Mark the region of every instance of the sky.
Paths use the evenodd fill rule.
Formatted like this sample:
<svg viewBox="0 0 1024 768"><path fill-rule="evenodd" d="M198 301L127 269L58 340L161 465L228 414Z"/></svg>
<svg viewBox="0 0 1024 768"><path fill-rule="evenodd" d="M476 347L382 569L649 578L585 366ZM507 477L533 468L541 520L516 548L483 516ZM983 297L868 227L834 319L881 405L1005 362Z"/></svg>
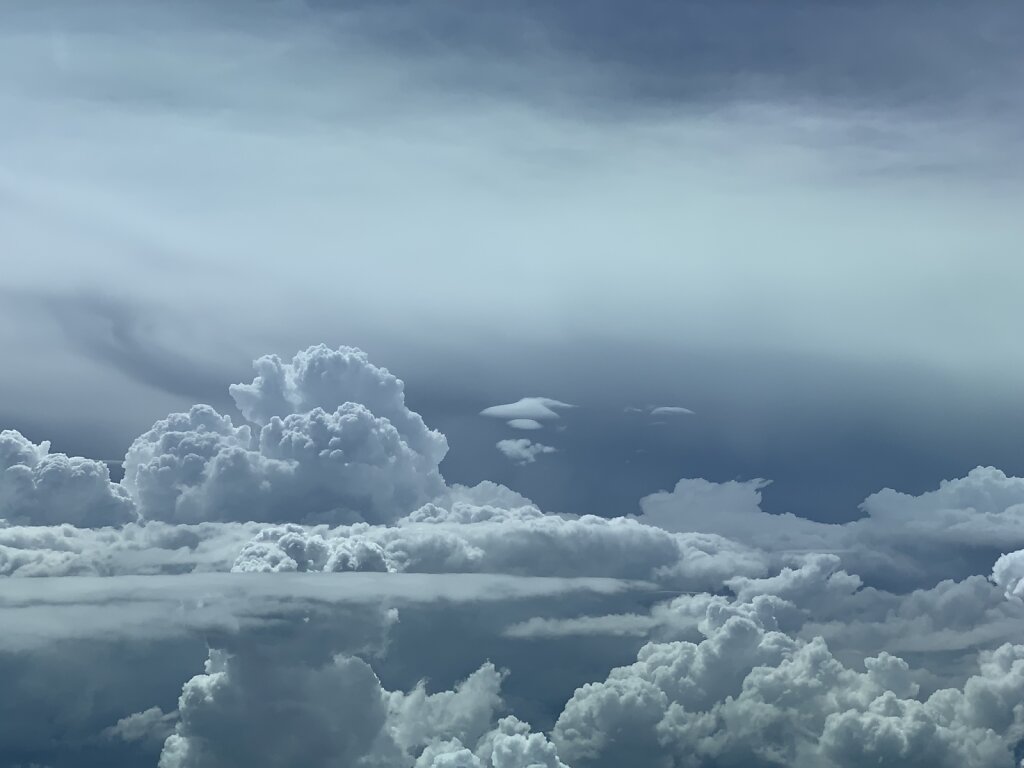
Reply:
<svg viewBox="0 0 1024 768"><path fill-rule="evenodd" d="M336 768L543 768L911 765L1012 766L1024 756L1024 648L1018 640L1024 537L1024 365L1016 352L1023 310L1024 9L1016 2L749 0L499 2L315 0L9 0L0 7L0 519L0 750L0 765L329 766ZM820 693L786 698L811 678Z"/></svg>

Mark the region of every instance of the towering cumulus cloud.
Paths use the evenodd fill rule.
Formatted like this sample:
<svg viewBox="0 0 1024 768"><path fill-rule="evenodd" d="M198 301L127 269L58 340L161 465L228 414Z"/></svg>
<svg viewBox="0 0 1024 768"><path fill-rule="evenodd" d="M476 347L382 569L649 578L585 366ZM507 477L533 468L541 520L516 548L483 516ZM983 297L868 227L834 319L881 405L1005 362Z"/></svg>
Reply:
<svg viewBox="0 0 1024 768"><path fill-rule="evenodd" d="M372 365L361 351L349 348L332 350L322 345L302 351L287 365L274 355L255 362L258 375L252 383L230 387L243 416L253 423L238 426L208 406L194 406L188 413L172 414L134 441L125 459L125 486L134 494L144 519L186 522L207 520L337 522L394 520L441 493L445 487L437 467L448 449L444 436L426 428L420 416L405 407L403 383L385 370Z"/></svg>
<svg viewBox="0 0 1024 768"><path fill-rule="evenodd" d="M166 768L616 768L897 768L1015 768L1024 754L1024 480L984 467L917 497L886 489L866 499L861 520L832 526L760 510L764 480L715 483L694 477L641 500L641 516L552 515L509 488L490 482L447 486L438 470L448 442L406 406L403 383L357 350L320 345L291 358L261 357L252 383L230 387L241 414L229 416L202 404L159 420L128 449L123 482L111 483L104 463L54 454L13 431L0 434L0 768L132 765Z"/></svg>
<svg viewBox="0 0 1024 768"><path fill-rule="evenodd" d="M309 412L319 408L329 412L347 403L359 403L376 416L389 422L413 452L423 457L427 467L437 467L447 452L447 441L443 435L426 427L420 415L408 409L405 404L404 383L389 372L370 363L364 352L351 346L333 350L322 344L298 352L288 364L275 355L263 356L255 361L256 378L249 384L233 384L229 390L241 412L251 422L261 425L269 424L273 418Z"/></svg>
<svg viewBox="0 0 1024 768"><path fill-rule="evenodd" d="M119 525L135 519L134 505L125 488L110 482L109 471L104 463L83 458L49 453L49 443L34 444L16 431L3 430L0 434L0 519L15 524L48 525L66 523L84 527Z"/></svg>

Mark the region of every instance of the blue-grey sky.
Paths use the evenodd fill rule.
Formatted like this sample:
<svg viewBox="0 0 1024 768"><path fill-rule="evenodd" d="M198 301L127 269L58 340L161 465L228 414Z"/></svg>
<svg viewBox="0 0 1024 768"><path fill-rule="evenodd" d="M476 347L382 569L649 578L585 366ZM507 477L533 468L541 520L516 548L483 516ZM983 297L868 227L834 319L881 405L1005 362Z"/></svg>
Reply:
<svg viewBox="0 0 1024 768"><path fill-rule="evenodd" d="M687 474L773 478L766 504L807 515L846 517L870 490L890 484L914 490L978 463L1019 466L1021 358L1013 353L1021 323L1022 65L1017 48L1024 16L1015 3L638 3L480 4L470 13L456 3L121 3L111 0L84 8L68 3L11 3L3 9L0 246L4 260L2 353L12 372L1 384L4 422L72 451L118 456L133 436L169 409L196 401L225 402L225 382L244 379L249 359L268 350L285 354L317 341L360 345L404 377L421 412L460 436L445 467L456 481L503 473L540 497L609 514L639 493ZM468 447L501 431L474 418L478 408L529 393L582 403L556 457L518 470ZM622 408L668 398L699 411L678 429L626 423ZM597 460L621 492L599 489L584 503L578 488Z"/></svg>

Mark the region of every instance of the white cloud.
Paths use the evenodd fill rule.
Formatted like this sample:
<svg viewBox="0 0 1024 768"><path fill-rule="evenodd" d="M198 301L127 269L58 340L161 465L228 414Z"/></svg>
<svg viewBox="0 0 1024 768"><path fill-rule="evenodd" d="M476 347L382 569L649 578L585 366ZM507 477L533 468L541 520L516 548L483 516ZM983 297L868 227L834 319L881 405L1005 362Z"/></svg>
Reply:
<svg viewBox="0 0 1024 768"><path fill-rule="evenodd" d="M531 418L516 418L508 421L507 425L515 429L526 430L535 430L542 429L543 425L538 421Z"/></svg>
<svg viewBox="0 0 1024 768"><path fill-rule="evenodd" d="M162 745L166 738L173 733L178 716L177 712L165 713L158 707L152 707L144 711L132 714L120 719L117 723L104 731L104 735L126 741L157 741Z"/></svg>
<svg viewBox="0 0 1024 768"><path fill-rule="evenodd" d="M387 419L410 449L434 466L440 463L447 451L447 442L443 434L427 428L419 414L408 409L405 403L404 383L385 369L373 365L362 350L342 346L335 350L321 344L299 351L289 363L274 355L262 356L254 362L257 375L251 384L236 384L229 387L230 392L245 418L256 424L267 425L276 417L308 413L318 408L331 413L348 403L359 403L379 419Z"/></svg>
<svg viewBox="0 0 1024 768"><path fill-rule="evenodd" d="M694 411L684 407L678 406L659 406L651 409L650 414L653 416L672 415L670 416L694 415Z"/></svg>
<svg viewBox="0 0 1024 768"><path fill-rule="evenodd" d="M866 499L862 520L836 526L761 511L762 479L718 484L694 478L643 499L640 519L547 515L527 498L501 485L446 486L437 468L448 443L405 406L403 383L353 349L318 346L285 361L260 357L254 383L232 387L244 424L203 405L159 421L128 450L124 485L112 484L100 463L57 456L9 431L0 437L6 467L0 500L14 512L0 529L0 576L64 577L6 580L0 595L0 675L9 686L0 696L0 742L39 762L52 753L63 768L86 749L122 750L121 762L174 768L295 764L367 768L598 768L626 765L786 765L795 768L853 768L868 764L999 768L1024 734L1024 647L1005 643L1019 638L1024 602L1004 599L1022 592L1024 561L1016 551L997 560L991 582L983 577L1001 552L1024 547L1024 481L984 467L917 497L885 490ZM520 461L554 449L522 439L506 441ZM74 690L105 703L76 709ZM188 680L210 648L206 672ZM509 713L543 723L543 734ZM556 418L557 401L541 400Z"/></svg>
<svg viewBox="0 0 1024 768"><path fill-rule="evenodd" d="M134 504L125 489L111 482L106 464L85 458L50 453L48 441L36 445L16 431L0 430L0 519L16 525L52 525L66 523L86 527L98 527L123 524L136 519Z"/></svg>
<svg viewBox="0 0 1024 768"><path fill-rule="evenodd" d="M342 766L410 766L418 753L429 744L445 739L476 744L493 726L497 709L502 705L499 690L503 674L487 663L451 690L428 694L422 684L408 693L386 691L369 664L357 657L337 656L321 666L283 656L270 648L233 654L212 652L205 673L186 683L179 701L180 720L175 732L167 738L160 761L161 768L214 768L244 764L267 766L319 765Z"/></svg>
<svg viewBox="0 0 1024 768"><path fill-rule="evenodd" d="M977 467L965 477L941 482L939 489L915 496L887 489L871 495L860 505L866 516L847 524L824 524L787 514L775 515L760 511L761 493L769 483L759 479L741 482L714 483L701 479L680 479L673 491L656 493L641 499L642 521L671 530L704 531L719 534L773 553L828 552L837 554L846 568L874 584L903 588L928 587L945 578L962 578L988 570L1001 552L1024 546L1024 479L1011 477L993 467Z"/></svg>
<svg viewBox="0 0 1024 768"><path fill-rule="evenodd" d="M146 523L131 523L120 528L84 529L71 526L18 526L0 527L0 576L59 576L82 575L109 576L140 574L165 574L228 570L241 547L261 529L260 524L218 523L202 523L194 525L176 525L151 521Z"/></svg>
<svg viewBox="0 0 1024 768"><path fill-rule="evenodd" d="M506 420L529 420L538 421L551 420L560 418L559 410L571 408L576 406L557 400L544 397L525 397L513 403L491 406L481 411L481 415Z"/></svg>
<svg viewBox="0 0 1024 768"><path fill-rule="evenodd" d="M319 670L337 653L365 658L409 700L389 696L390 730L404 742L414 741L439 722L461 728L433 734L474 736L484 720L464 697L441 696L425 703L435 715L415 703L422 695L459 689L457 682L470 675L466 695L476 700L495 688L494 668L485 666L488 658L502 657L504 663L524 658L494 644L506 622L537 613L561 615L591 601L616 603L637 591L637 587L617 581L516 578L511 577L348 573L344 574L198 574L170 576L8 580L0 594L0 674L6 683L0 695L0 765L13 753L56 766L81 765L90 754L100 761L118 756L134 764L156 764L159 734L175 723L181 685L200 669L210 645L257 665L271 665ZM515 662L517 701L553 683L553 707L561 704L577 684L571 676L532 673L529 667ZM459 662L455 667L436 663L449 654ZM333 756L325 753L318 758L328 765ZM321 719L337 722L329 711Z"/></svg>
<svg viewBox="0 0 1024 768"><path fill-rule="evenodd" d="M238 571L307 571L382 570L411 573L490 573L524 575L610 577L651 581L684 589L720 589L725 581L739 575L756 576L766 574L767 560L755 549L709 534L676 534L626 518L583 517L571 519L545 514L531 506L509 509L456 503L449 510L431 504L392 526L365 526L307 528L293 525L266 528L244 547L234 566Z"/></svg>
<svg viewBox="0 0 1024 768"><path fill-rule="evenodd" d="M513 462L519 464L525 464L534 463L537 456L557 452L555 447L533 442L525 438L505 439L497 442L496 446L500 452Z"/></svg>
<svg viewBox="0 0 1024 768"><path fill-rule="evenodd" d="M1014 705L1024 694L1024 646L1007 645L981 655L979 672L958 689L940 690L921 702L907 663L886 653L867 659L865 673L848 668L833 657L823 640L797 641L763 624L756 615L709 611L700 642L651 643L641 650L634 664L612 670L605 681L580 688L567 704L552 734L562 758L577 768L599 768L623 765L785 765L797 768L920 764L991 768L1010 764L1013 747L1024 733L1024 710Z"/></svg>
<svg viewBox="0 0 1024 768"><path fill-rule="evenodd" d="M334 351L322 345L300 352L288 365L272 355L255 361L259 374L253 383L230 388L244 415L260 426L255 433L248 424L237 426L209 406L195 406L186 414L172 414L134 441L125 459L125 486L133 494L144 519L191 523L210 520L261 521L377 521L395 519L443 493L446 488L437 467L447 451L445 436L426 428L419 415L406 409L402 382L369 362L361 351L344 347Z"/></svg>

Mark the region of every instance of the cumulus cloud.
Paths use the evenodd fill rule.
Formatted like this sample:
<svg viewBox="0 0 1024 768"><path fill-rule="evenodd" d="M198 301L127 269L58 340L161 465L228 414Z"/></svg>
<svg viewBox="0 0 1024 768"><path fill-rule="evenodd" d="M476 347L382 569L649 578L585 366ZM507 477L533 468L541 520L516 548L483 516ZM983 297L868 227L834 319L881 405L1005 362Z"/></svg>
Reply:
<svg viewBox="0 0 1024 768"><path fill-rule="evenodd" d="M980 655L977 672L961 688L940 690L923 700L905 661L885 653L865 660L865 672L848 668L835 658L822 638L800 641L776 630L771 617L759 617L756 612L719 610L708 610L699 642L682 641L646 644L633 664L613 670L605 681L584 686L572 696L551 735L561 757L576 768L628 765L719 765L842 766L926 764L988 768L1011 764L1016 743L1024 733L1024 711L1017 704L1024 693L1024 646L1007 645Z"/></svg>
<svg viewBox="0 0 1024 768"><path fill-rule="evenodd" d="M168 727L181 727L179 696L184 682L201 669L209 647L258 665L314 671L323 669L335 654L363 658L388 681L388 692L402 691L405 698L388 696L389 727L401 745L426 737L464 736L469 744L490 721L464 702L495 691L498 666L487 666L488 658L501 657L501 669L524 658L494 644L505 623L539 612L559 615L580 605L619 601L637 588L609 580L538 579L515 577L344 573L340 574L197 574L170 576L10 580L0 595L0 671L6 684L0 696L0 765L15 753L58 766L92 764L89 750L95 750L98 765L117 757L129 764L155 764ZM582 679L547 673L541 680L557 679L551 706L559 706ZM537 696L537 677L519 662L512 665L527 684L512 687L519 703L525 690ZM459 693L461 679L467 696L432 698L447 689ZM323 752L312 764L332 764L333 756ZM428 731L446 721L461 729ZM454 667L440 663L450 653L459 663ZM426 696L435 714L416 703ZM337 723L329 712L321 718Z"/></svg>
<svg viewBox="0 0 1024 768"><path fill-rule="evenodd" d="M152 707L141 712L135 713L121 719L114 725L103 731L106 736L130 742L139 741L158 741L162 744L174 731L178 716L177 712L165 713L158 707Z"/></svg>
<svg viewBox="0 0 1024 768"><path fill-rule="evenodd" d="M301 765L347 766L372 765L371 751L397 749L396 743L387 741L384 731L388 718L388 697L370 666L359 658L341 656L318 668L285 662L268 655L248 654L231 655L213 652L202 675L196 676L184 686L179 702L180 722L164 744L159 763L160 768L218 768L236 765L286 766Z"/></svg>
<svg viewBox="0 0 1024 768"><path fill-rule="evenodd" d="M420 415L408 409L405 403L404 383L385 369L372 364L363 350L343 346L334 350L320 343L297 353L289 363L274 355L262 356L253 363L257 374L252 383L231 385L229 390L238 407L247 420L260 425L269 424L274 417L283 418L291 414L307 413L318 408L330 413L347 403L358 403L379 418L388 420L410 449L435 465L440 463L447 451L447 442L443 434L427 428Z"/></svg>
<svg viewBox="0 0 1024 768"><path fill-rule="evenodd" d="M653 581L686 589L720 589L725 581L739 575L756 576L765 574L768 564L758 551L714 535L673 533L626 518L609 519L592 516L569 518L546 514L531 505L512 509L456 503L449 509L430 504L390 526L355 525L331 529L324 527L276 526L263 529L241 552L233 568L239 571L334 571L361 570L418 573L454 572L546 576L594 576Z"/></svg>
<svg viewBox="0 0 1024 768"><path fill-rule="evenodd" d="M448 448L444 436L426 428L419 415L405 408L403 383L385 370L372 365L361 351L345 347L334 351L322 345L298 353L290 364L270 355L255 362L258 375L252 383L230 387L241 411L257 428L235 424L209 406L195 406L187 413L172 414L134 441L125 459L125 486L132 494L144 519L189 523L212 520L255 521L385 521L395 519L445 491L438 467Z"/></svg>
<svg viewBox="0 0 1024 768"><path fill-rule="evenodd" d="M865 499L862 519L839 526L761 511L764 479L718 483L692 478L642 500L640 517L563 516L546 513L525 496L494 482L447 486L438 469L448 442L405 405L404 384L354 348L320 346L283 358L260 357L253 382L231 387L241 418L201 405L157 421L127 452L123 483L112 483L102 462L64 457L13 432L0 433L1 577L9 577L0 596L1 764L155 764L165 768L307 765L353 768L599 768L626 765L711 767L749 765L826 768L918 764L992 768L1011 764L1024 732L1024 646L1016 645L1024 611L1024 481L984 467L917 497L886 489ZM485 410L519 428L538 428L569 405L542 397ZM554 448L520 438L497 444L514 461L529 462ZM102 703L79 709L72 689ZM661 416L686 415L680 406L660 406Z"/></svg>
<svg viewBox="0 0 1024 768"><path fill-rule="evenodd" d="M120 528L84 529L69 525L51 526L0 526L0 576L113 576L139 574L168 574L228 570L241 547L262 529L259 524L203 523L192 525L169 524L153 521L145 523L130 523Z"/></svg>
<svg viewBox="0 0 1024 768"><path fill-rule="evenodd" d="M513 462L519 464L534 463L537 456L557 452L554 447L539 443L535 443L525 438L518 439L507 439L499 441L496 446L500 452Z"/></svg>
<svg viewBox="0 0 1024 768"><path fill-rule="evenodd" d="M558 411L575 407L574 405L550 398L542 397L525 397L513 403L503 404L488 407L481 411L481 415L506 420L525 420L540 421L557 419L561 418Z"/></svg>
<svg viewBox="0 0 1024 768"><path fill-rule="evenodd" d="M0 519L12 524L45 526L66 523L84 527L117 526L136 519L134 504L124 487L110 482L109 472L105 463L80 457L70 457L62 453L51 454L49 442L35 444L16 431L6 430L0 432Z"/></svg>
<svg viewBox="0 0 1024 768"><path fill-rule="evenodd" d="M513 717L507 717L500 720L496 728L482 739L475 752L469 750L458 740L432 744L421 754L413 768L569 768L558 759L556 749L543 734L531 733L529 726Z"/></svg>
<svg viewBox="0 0 1024 768"><path fill-rule="evenodd" d="M672 530L713 532L771 552L830 552L839 555L845 567L877 585L892 588L928 587L945 578L963 578L988 571L999 554L1024 546L1024 479L1012 477L993 467L977 467L965 477L941 482L938 489L916 496L885 489L866 498L861 507L866 516L846 524L825 524L788 514L774 515L760 511L761 494L769 482L760 479L715 483L702 479L681 479L672 491L655 493L642 499L640 520Z"/></svg>
<svg viewBox="0 0 1024 768"><path fill-rule="evenodd" d="M480 768L565 768L546 738L510 716L495 722L497 712L503 707L500 688L504 674L488 662L450 689L428 694L422 684L407 692L386 690L369 663L358 657L338 655L320 666L250 650L236 655L212 651L204 673L185 683L179 702L179 723L162 748L160 768L217 768L239 764L267 766L319 765L343 768L393 768L473 766Z"/></svg>

